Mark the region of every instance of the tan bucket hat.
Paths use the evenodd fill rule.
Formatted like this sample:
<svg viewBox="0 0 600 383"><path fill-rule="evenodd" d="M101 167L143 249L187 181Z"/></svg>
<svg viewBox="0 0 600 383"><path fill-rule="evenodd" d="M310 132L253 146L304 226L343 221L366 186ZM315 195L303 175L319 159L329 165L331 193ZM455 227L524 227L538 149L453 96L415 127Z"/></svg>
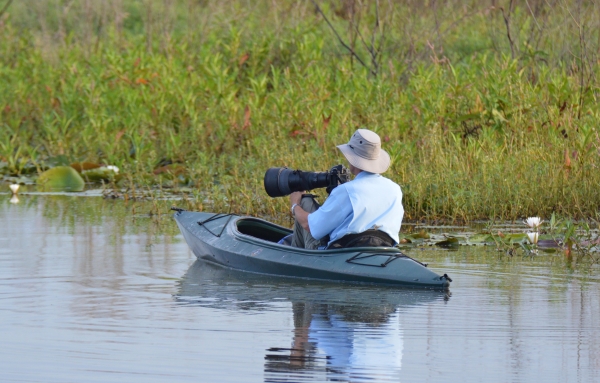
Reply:
<svg viewBox="0 0 600 383"><path fill-rule="evenodd" d="M372 131L365 129L358 129L352 136L349 143L337 146L344 155L351 165L364 171L380 174L386 171L390 165L390 157L388 153L381 148L381 141L379 135Z"/></svg>

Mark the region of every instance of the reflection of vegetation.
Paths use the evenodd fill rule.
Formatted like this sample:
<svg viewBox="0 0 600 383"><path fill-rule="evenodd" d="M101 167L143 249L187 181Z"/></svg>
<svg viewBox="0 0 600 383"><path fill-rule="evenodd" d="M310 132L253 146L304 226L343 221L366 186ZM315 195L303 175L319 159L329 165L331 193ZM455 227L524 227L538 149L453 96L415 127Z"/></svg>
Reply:
<svg viewBox="0 0 600 383"><path fill-rule="evenodd" d="M125 203L120 200L116 201L92 197L44 196L41 205L41 213L47 226L67 229L72 232L81 227L105 226L112 237L118 238L124 235L131 234L138 235L142 233L147 233L151 239L154 235L176 235L180 232L174 224L166 202L152 202L146 201ZM37 197L27 196L22 198L20 204L24 203L30 208L36 206ZM162 213L158 214L157 209Z"/></svg>
<svg viewBox="0 0 600 383"><path fill-rule="evenodd" d="M172 2L129 0L86 2L38 1L33 9L25 2L12 2L0 19L0 172L6 177L32 176L52 164L83 162L116 165L122 170L122 185L177 187L186 186L201 190L203 194L190 197L189 206L272 216L286 210L285 199L268 199L263 191L262 177L268 166L286 166L323 171L341 160L333 145L343 142L356 127L367 126L379 132L394 161L389 176L404 186L407 218L514 219L533 214L587 217L600 205L599 130L600 105L596 98L600 14L595 3L569 0L557 3L538 0L492 8L486 1L407 2L316 1L323 13L316 13L312 2L282 1L224 1ZM348 55L323 19L324 15L356 55ZM358 65L359 56L370 70Z"/></svg>

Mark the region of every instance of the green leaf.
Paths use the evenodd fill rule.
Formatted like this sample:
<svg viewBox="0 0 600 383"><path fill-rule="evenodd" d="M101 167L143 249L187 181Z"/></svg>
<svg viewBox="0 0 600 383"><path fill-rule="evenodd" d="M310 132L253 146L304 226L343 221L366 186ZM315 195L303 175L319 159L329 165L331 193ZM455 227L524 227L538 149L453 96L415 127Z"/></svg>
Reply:
<svg viewBox="0 0 600 383"><path fill-rule="evenodd" d="M424 230L420 230L419 233L413 234L413 237L416 238L425 239L429 239L430 237L429 233L428 233Z"/></svg>
<svg viewBox="0 0 600 383"><path fill-rule="evenodd" d="M43 172L37 180L38 190L46 192L55 191L59 191L74 192L83 191L85 183L83 179L76 170L69 166L59 166Z"/></svg>
<svg viewBox="0 0 600 383"><path fill-rule="evenodd" d="M528 240L527 234L523 233L507 233L509 234L505 234L504 241L507 241L511 243L518 243L523 242Z"/></svg>
<svg viewBox="0 0 600 383"><path fill-rule="evenodd" d="M469 244L484 244L495 243L494 239L492 235L488 233L479 233L469 237L467 241L468 241Z"/></svg>
<svg viewBox="0 0 600 383"><path fill-rule="evenodd" d="M94 182L98 182L104 180L109 181L115 178L117 174L111 169L106 167L101 167L87 170L83 170L81 174L84 179Z"/></svg>
<svg viewBox="0 0 600 383"><path fill-rule="evenodd" d="M492 115L498 120L502 122L507 122L507 120L497 109L493 109L492 111Z"/></svg>
<svg viewBox="0 0 600 383"><path fill-rule="evenodd" d="M457 247L459 246L459 242L458 238L452 237L448 238L446 240L435 243L436 246L438 246L446 248L450 248Z"/></svg>

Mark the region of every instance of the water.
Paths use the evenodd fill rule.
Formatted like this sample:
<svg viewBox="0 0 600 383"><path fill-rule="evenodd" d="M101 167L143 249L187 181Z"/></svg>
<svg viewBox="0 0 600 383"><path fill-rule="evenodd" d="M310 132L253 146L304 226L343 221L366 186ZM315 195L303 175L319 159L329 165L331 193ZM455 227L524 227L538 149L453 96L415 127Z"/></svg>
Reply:
<svg viewBox="0 0 600 383"><path fill-rule="evenodd" d="M9 196L0 196L0 382L380 382L600 382L600 269L567 267L559 256L545 255L530 259L501 257L490 247L462 247L454 252L433 248L408 251L409 255L428 262L433 271L450 274L454 281L449 293L324 283L259 276L216 267L195 260L170 217L149 216L150 206L92 197L45 196L22 195L18 204L9 203Z"/></svg>

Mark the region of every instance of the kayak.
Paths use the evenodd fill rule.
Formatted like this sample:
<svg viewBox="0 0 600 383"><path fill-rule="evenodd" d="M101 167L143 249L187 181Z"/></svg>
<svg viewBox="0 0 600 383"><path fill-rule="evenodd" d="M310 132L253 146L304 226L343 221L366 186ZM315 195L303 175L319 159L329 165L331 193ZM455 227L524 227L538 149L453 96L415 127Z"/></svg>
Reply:
<svg viewBox="0 0 600 383"><path fill-rule="evenodd" d="M171 208L176 211L174 217L180 230L188 245L197 258L223 266L248 272L289 277L342 282L448 289L451 280L446 274L440 275L428 269L426 265L402 253L398 248L388 247L363 247L322 250L312 250L294 247L278 243L282 239L292 233L292 230L255 217L216 213L186 211L182 209Z"/></svg>

